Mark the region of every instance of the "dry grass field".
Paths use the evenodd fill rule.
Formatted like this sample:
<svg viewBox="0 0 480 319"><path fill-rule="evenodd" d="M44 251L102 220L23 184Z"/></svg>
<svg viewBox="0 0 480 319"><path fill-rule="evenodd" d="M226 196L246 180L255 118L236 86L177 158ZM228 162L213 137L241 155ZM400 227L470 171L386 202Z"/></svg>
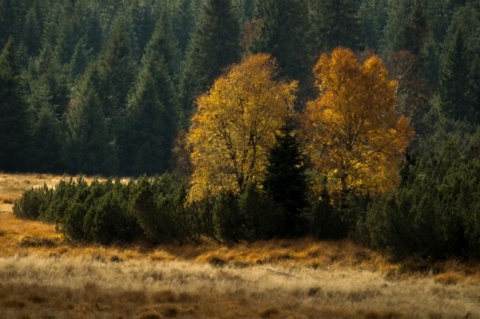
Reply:
<svg viewBox="0 0 480 319"><path fill-rule="evenodd" d="M14 175L0 174L0 319L27 318L140 318L144 319L167 318L480 318L480 266L451 261L436 264L413 260L399 264L391 262L383 255L350 242L318 242L308 239L293 241L271 241L225 247L212 243L193 245L148 247L141 244L123 247L80 246L66 243L52 225L16 219L11 212L13 202L20 197L23 190L31 187L56 184L62 177L46 175Z"/></svg>

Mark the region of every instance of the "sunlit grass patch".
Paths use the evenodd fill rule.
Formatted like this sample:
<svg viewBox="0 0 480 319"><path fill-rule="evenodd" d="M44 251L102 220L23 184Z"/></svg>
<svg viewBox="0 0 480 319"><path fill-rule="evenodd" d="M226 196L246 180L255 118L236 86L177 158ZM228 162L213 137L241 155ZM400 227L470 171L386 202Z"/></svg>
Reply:
<svg viewBox="0 0 480 319"><path fill-rule="evenodd" d="M465 275L463 275L457 272L452 271L448 271L443 273L439 274L434 277L436 282L446 285L454 285L460 282L466 281L465 280Z"/></svg>

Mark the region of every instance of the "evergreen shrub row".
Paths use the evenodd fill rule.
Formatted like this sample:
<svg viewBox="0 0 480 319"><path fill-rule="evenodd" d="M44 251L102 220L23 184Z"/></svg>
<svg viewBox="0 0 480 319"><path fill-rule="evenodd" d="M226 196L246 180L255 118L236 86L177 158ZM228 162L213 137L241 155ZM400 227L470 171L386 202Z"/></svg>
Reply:
<svg viewBox="0 0 480 319"><path fill-rule="evenodd" d="M387 194L374 198L360 205L355 199L350 199L348 207L341 212L332 206L327 191L322 196L322 201L311 196L308 207L300 214L296 215L295 225L291 224L291 214L264 191L252 185L239 195L228 192L193 203L187 203L187 182L172 174L149 178L143 177L128 183L110 180L104 182L94 181L89 184L83 179L62 180L52 189L45 187L27 190L14 206L14 214L18 217L56 223L59 230L70 240L106 244L131 242L137 239L145 240L153 244L175 242L196 241L203 237L208 237L227 244L242 241L249 241L307 235L320 239L357 238L372 247L386 251L399 258L414 256L437 259L456 258L480 258L480 159L462 156L453 149L447 149L439 155L421 158L411 165L401 185Z"/></svg>
<svg viewBox="0 0 480 319"><path fill-rule="evenodd" d="M193 203L187 203L187 182L172 174L165 174L161 176L149 178L145 177L126 183L116 180L99 181L95 180L89 184L84 178L62 180L53 189L46 186L25 191L22 198L14 204L14 214L20 218L56 223L58 228L68 239L76 241L106 244L131 242L136 239L145 240L154 244L172 242L197 241L203 236L225 243L270 239L305 235L311 229L313 234L321 237L325 235L314 223L320 219L312 216L322 215L323 209L328 209L332 214L334 210L330 205L318 206L296 215L293 225L292 217L281 204L276 203L267 193L252 185L240 195L228 192Z"/></svg>
<svg viewBox="0 0 480 319"><path fill-rule="evenodd" d="M95 242L105 244L117 242L130 242L135 239L140 239L144 238L153 242L180 240L193 236L193 229L189 229L188 210L184 209L185 187L182 182L178 182L168 174L160 177L150 178L143 177L128 183L110 180L103 182L96 180L89 184L82 178L62 180L52 190L45 186L41 188L27 190L21 199L15 203L13 211L17 217L56 223L59 230L69 239L84 242Z"/></svg>
<svg viewBox="0 0 480 319"><path fill-rule="evenodd" d="M409 256L438 259L457 258L467 259L480 257L480 158L467 159L451 148L445 150L441 155L422 158L411 167L409 175L404 184L384 196L373 201L368 209L364 222L359 224L365 241L374 247L386 250L399 259Z"/></svg>

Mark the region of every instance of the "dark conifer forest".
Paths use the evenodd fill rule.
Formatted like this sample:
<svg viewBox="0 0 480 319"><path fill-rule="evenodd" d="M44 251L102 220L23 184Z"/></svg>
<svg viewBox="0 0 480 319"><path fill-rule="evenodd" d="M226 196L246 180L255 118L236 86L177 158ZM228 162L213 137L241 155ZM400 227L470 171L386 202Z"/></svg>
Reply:
<svg viewBox="0 0 480 319"><path fill-rule="evenodd" d="M399 257L414 255L437 258L480 257L480 0L169 0L1 0L0 9L0 171L11 173L31 172L141 178L126 185L114 182L89 185L68 180L54 190L45 189L28 191L14 209L18 216L57 222L64 233L73 239L106 243L144 236L153 242L182 241L209 236L223 242L309 235L322 239L353 238L375 248L384 249ZM372 113L354 131L359 148L347 147L340 153L334 147L343 143L342 136L325 135L328 120L341 121L337 115L317 115L331 104L334 111L340 94L346 94L344 101L353 101L343 89L330 94L330 81L342 76L354 78L354 95L366 109L348 120L358 120L358 114ZM279 89L277 96L285 96L284 124L253 115L252 101L277 101L262 91L260 77L263 71ZM379 145L380 136L395 136L403 127L404 139ZM200 187L211 196L195 197L189 190ZM227 105L242 105L243 109L221 115ZM253 69L248 83L233 81ZM398 126L388 126L386 118L393 111ZM244 143L239 142L238 124L247 131ZM266 103L267 114L275 114L274 102ZM383 91L378 87L394 88L392 99ZM271 127L271 138L257 128ZM349 131L336 122L338 131ZM231 160L232 166L221 166Z"/></svg>

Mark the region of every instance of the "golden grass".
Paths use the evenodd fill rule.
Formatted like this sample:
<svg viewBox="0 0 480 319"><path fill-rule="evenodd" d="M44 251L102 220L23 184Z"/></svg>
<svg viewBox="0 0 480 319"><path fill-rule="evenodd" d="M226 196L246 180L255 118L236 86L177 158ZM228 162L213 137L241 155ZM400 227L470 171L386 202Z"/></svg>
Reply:
<svg viewBox="0 0 480 319"><path fill-rule="evenodd" d="M0 175L0 201L3 205L0 212L0 319L19 318L281 318L480 318L480 266L451 261L433 264L425 261L412 260L400 264L392 263L382 254L349 241L331 242L318 242L308 238L300 240L281 240L239 244L231 247L210 243L195 245L163 245L152 248L141 244L118 247L84 246L66 243L53 225L16 219L11 212L12 203L21 196L23 190L32 186L55 185L62 177L46 175Z"/></svg>
<svg viewBox="0 0 480 319"><path fill-rule="evenodd" d="M97 318L116 318L122 315L125 319L151 316L185 318L289 318L382 318L450 318L459 317L480 318L480 304L479 286L460 282L453 285L446 285L438 282L432 277L405 278L401 280L390 281L380 272L356 270L333 270L273 265L264 265L241 268L227 266L220 268L208 264L186 261L150 262L144 259L119 262L103 261L84 257L66 258L28 256L0 257L0 305L11 314L35 314L39 310L55 313L56 318Z"/></svg>

